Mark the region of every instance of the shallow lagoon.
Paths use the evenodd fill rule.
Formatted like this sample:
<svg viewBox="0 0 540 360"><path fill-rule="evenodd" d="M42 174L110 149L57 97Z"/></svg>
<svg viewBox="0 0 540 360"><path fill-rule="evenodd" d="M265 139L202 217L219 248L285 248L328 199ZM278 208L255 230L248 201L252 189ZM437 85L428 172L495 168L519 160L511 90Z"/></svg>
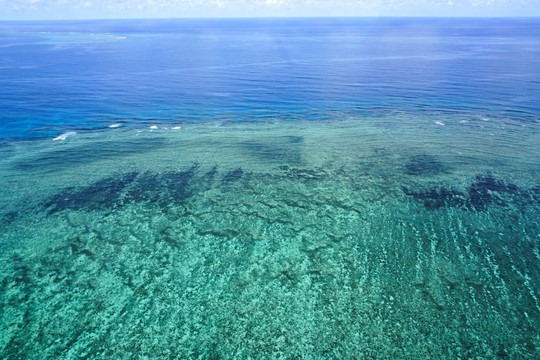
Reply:
<svg viewBox="0 0 540 360"><path fill-rule="evenodd" d="M540 223L539 152L540 135L536 121L490 114L430 112L387 112L374 116L339 113L330 119L288 121L277 117L260 123L242 122L172 123L82 131L60 140L13 141L0 148L2 218L0 350L5 358L263 358L536 358L540 353L538 325L540 319L539 246Z"/></svg>

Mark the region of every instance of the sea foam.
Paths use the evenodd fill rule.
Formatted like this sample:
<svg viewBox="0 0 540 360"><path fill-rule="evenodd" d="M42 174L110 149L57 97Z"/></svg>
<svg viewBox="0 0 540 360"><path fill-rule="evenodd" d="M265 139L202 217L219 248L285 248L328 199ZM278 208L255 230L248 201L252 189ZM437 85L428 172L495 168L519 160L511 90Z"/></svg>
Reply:
<svg viewBox="0 0 540 360"><path fill-rule="evenodd" d="M69 131L67 132L62 134L53 139L53 141L64 140L66 140L66 138L77 134L77 133L73 131Z"/></svg>

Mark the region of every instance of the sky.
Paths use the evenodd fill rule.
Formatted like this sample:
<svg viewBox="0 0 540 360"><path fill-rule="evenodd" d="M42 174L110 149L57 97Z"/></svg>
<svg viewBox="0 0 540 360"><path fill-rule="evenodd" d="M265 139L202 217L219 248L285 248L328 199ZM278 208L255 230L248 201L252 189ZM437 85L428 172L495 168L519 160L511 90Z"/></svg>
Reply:
<svg viewBox="0 0 540 360"><path fill-rule="evenodd" d="M475 16L486 17L517 16L540 17L540 0L0 0L0 20L86 19L129 18L172 18L195 17L281 17L326 16Z"/></svg>

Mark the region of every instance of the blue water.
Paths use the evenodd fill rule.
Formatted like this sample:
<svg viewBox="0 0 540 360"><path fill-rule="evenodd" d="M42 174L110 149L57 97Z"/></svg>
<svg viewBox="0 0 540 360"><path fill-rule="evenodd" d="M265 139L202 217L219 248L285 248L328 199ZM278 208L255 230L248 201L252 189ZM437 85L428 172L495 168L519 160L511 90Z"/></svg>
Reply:
<svg viewBox="0 0 540 360"><path fill-rule="evenodd" d="M247 19L205 20L147 20L52 22L0 22L0 133L2 137L29 137L50 136L54 127L94 128L122 118L134 122L158 117L163 120L203 121L210 116L224 116L247 122L268 115L295 118L313 111L369 111L387 109L422 111L436 109L456 111L475 109L481 112L502 112L537 119L540 112L540 21L536 19L411 19L372 18L366 19Z"/></svg>
<svg viewBox="0 0 540 360"><path fill-rule="evenodd" d="M359 19L128 20L60 22L0 22L0 359L540 359L540 19L407 19Z"/></svg>

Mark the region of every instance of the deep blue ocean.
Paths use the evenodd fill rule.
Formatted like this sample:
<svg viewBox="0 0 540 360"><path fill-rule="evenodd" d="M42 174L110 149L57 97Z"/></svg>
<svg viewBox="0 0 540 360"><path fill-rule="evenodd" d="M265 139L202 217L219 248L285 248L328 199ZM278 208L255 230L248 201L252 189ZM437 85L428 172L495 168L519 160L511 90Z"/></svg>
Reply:
<svg viewBox="0 0 540 360"><path fill-rule="evenodd" d="M269 19L151 20L34 22L0 22L0 133L2 137L31 137L48 136L54 127L95 127L122 119L136 122L158 117L163 120L203 121L209 117L222 116L248 122L266 116L296 117L323 111L353 111L366 112L389 109L421 111L442 109L456 111L503 112L536 119L540 113L540 21L536 19L456 19L344 18L340 19Z"/></svg>
<svg viewBox="0 0 540 360"><path fill-rule="evenodd" d="M0 359L341 359L540 359L540 19L335 18L331 19L221 19L0 22Z"/></svg>

